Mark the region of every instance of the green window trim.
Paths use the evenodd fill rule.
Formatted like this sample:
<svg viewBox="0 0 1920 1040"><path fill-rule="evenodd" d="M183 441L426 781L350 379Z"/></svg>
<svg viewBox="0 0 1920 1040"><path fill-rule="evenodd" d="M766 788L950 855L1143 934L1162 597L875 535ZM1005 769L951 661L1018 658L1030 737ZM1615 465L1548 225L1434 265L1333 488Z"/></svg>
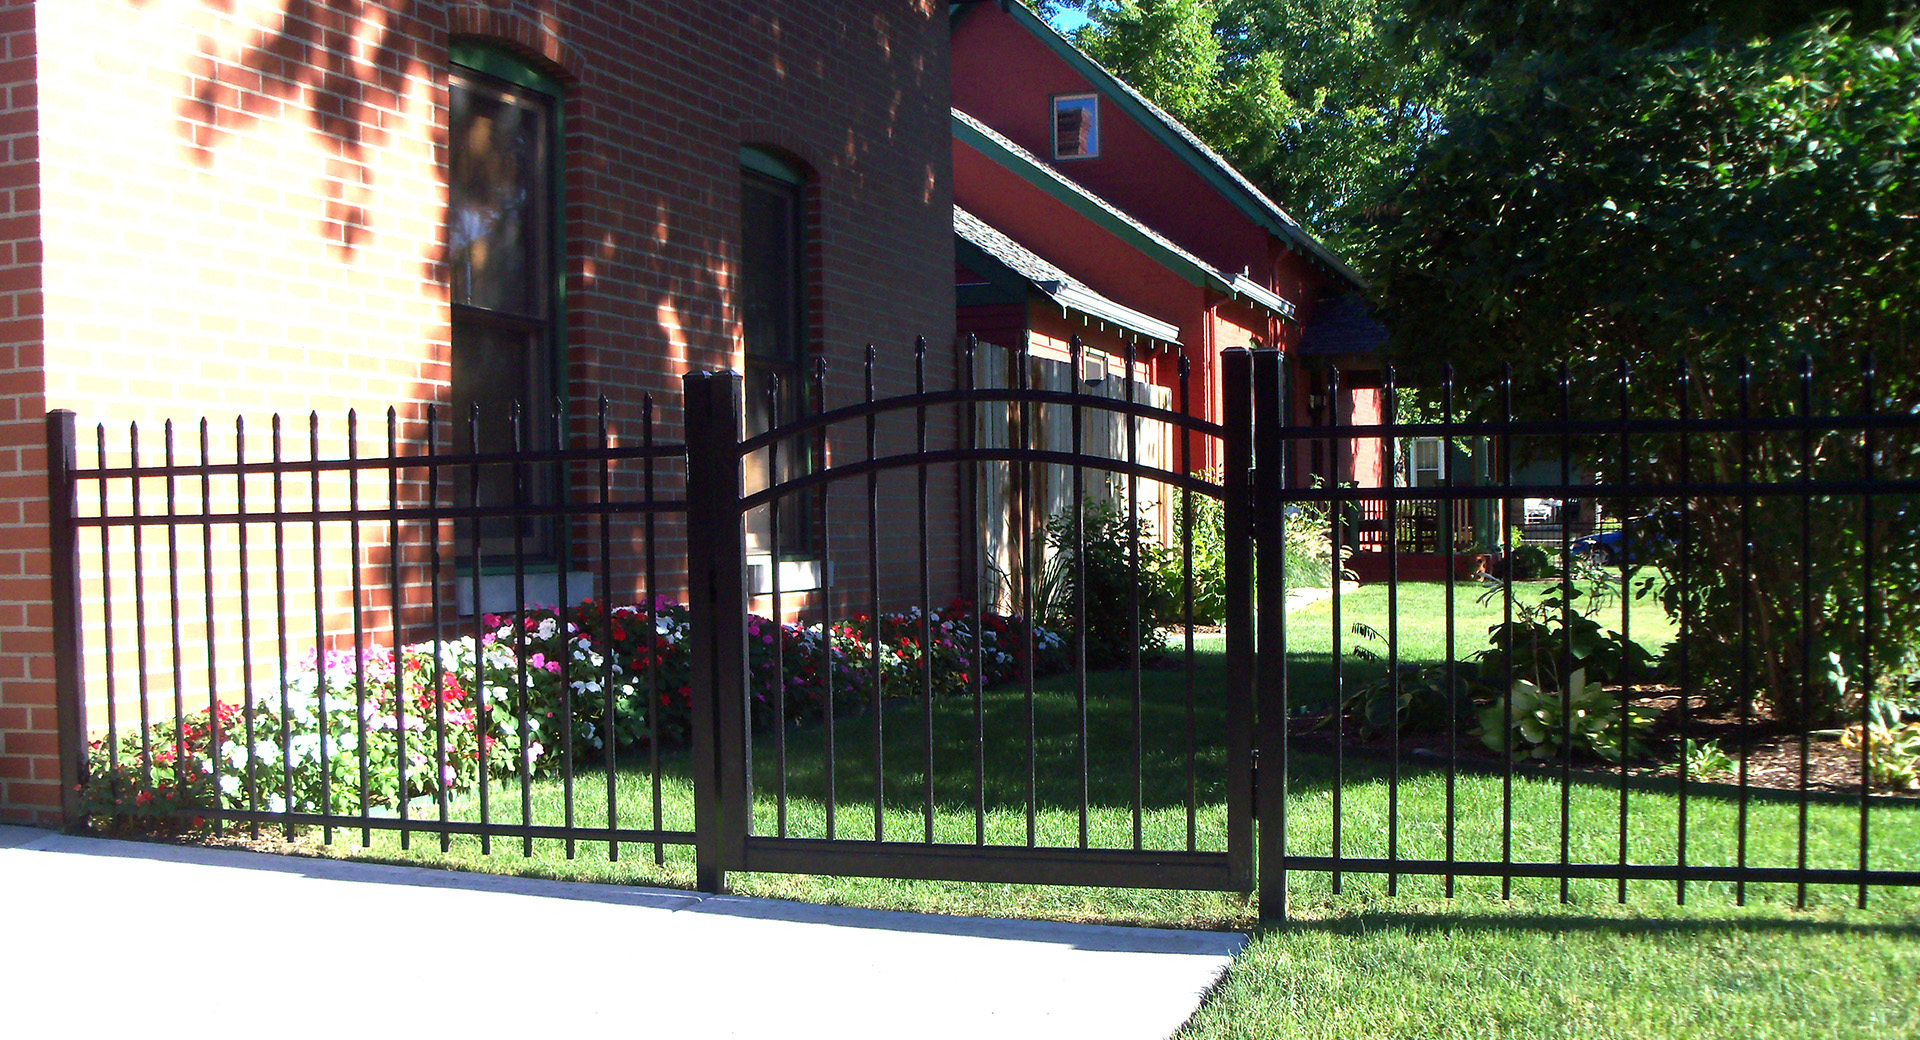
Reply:
<svg viewBox="0 0 1920 1040"><path fill-rule="evenodd" d="M527 89L542 93L557 101L564 101L565 93L556 79L539 71L524 59L498 45L483 40L457 39L449 44L449 63Z"/></svg>
<svg viewBox="0 0 1920 1040"><path fill-rule="evenodd" d="M806 179L803 173L795 166L771 152L759 147L748 145L740 148L740 162L744 168L798 187L804 187Z"/></svg>
<svg viewBox="0 0 1920 1040"><path fill-rule="evenodd" d="M488 39L456 38L448 44L448 71L483 77L548 99L547 165L548 171L547 211L550 225L547 244L551 267L546 325L552 393L560 408L563 424L569 412L567 313L566 192L567 162L565 114L567 95L559 80L535 68L529 60L497 42ZM531 555L520 564L528 574L557 571L567 565L568 538L558 537L538 556ZM477 562L480 575L512 572L514 565L484 552L478 562L466 555L463 545L455 571L465 578L473 573ZM565 488L556 491L564 497Z"/></svg>

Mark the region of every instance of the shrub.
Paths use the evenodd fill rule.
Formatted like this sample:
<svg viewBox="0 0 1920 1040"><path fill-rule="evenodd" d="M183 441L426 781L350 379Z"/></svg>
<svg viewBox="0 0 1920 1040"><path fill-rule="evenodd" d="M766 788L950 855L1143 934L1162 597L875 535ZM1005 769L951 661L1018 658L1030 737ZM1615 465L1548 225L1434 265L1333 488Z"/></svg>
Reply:
<svg viewBox="0 0 1920 1040"><path fill-rule="evenodd" d="M1516 540L1510 553L1503 562L1504 577L1508 580L1533 580L1557 573L1553 557L1545 547Z"/></svg>
<svg viewBox="0 0 1920 1040"><path fill-rule="evenodd" d="M1080 534L1076 540L1071 510L1054 516L1047 524L1047 540L1063 567L1064 599L1042 622L1069 631L1073 620L1070 614L1083 591L1078 587L1084 569L1086 616L1086 655L1088 668L1116 667L1130 662L1134 649L1133 604L1139 605L1139 650L1143 658L1155 658L1165 649L1161 627L1178 616L1177 603L1158 576L1165 573L1167 550L1160 546L1142 517L1126 517L1118 507L1102 499L1085 503Z"/></svg>
<svg viewBox="0 0 1920 1040"><path fill-rule="evenodd" d="M1637 643L1623 639L1619 632L1604 628L1587 611L1599 612L1609 594L1603 586L1587 588L1575 586L1570 597L1557 587L1535 603L1514 599L1515 617L1511 622L1503 621L1489 628L1489 647L1481 654L1480 669L1482 678L1505 682L1509 676L1530 681L1537 688L1551 692L1559 690L1559 677L1579 670L1604 683L1625 682L1651 669L1652 657ZM1506 594L1509 586L1494 584L1481 598L1484 603Z"/></svg>
<svg viewBox="0 0 1920 1040"><path fill-rule="evenodd" d="M1584 671L1575 671L1569 680L1564 704L1560 693L1544 690L1527 679L1516 679L1507 695L1479 711L1478 734L1489 749L1519 757L1546 759L1560 757L1570 752L1591 753L1613 763L1644 756L1654 719L1648 712L1629 707L1623 720L1618 700L1609 696L1599 682L1587 682Z"/></svg>
<svg viewBox="0 0 1920 1040"><path fill-rule="evenodd" d="M1202 625L1221 624L1225 619L1227 590L1225 517L1224 504L1219 500L1205 495L1177 496L1174 507L1175 550L1161 555L1156 576L1163 597L1173 604L1173 617L1178 620L1185 609L1185 583L1187 576L1187 562L1191 562L1192 596L1192 614L1184 620L1191 624ZM1191 513L1192 551L1186 554L1182 532L1187 528L1189 509ZM1218 483L1222 477L1216 468L1194 474L1198 478Z"/></svg>
<svg viewBox="0 0 1920 1040"><path fill-rule="evenodd" d="M1899 706L1882 702L1874 702L1868 722L1855 724L1842 731L1841 740L1845 747L1855 750L1865 748L1868 773L1875 782L1900 790L1920 790L1920 722L1905 722Z"/></svg>
<svg viewBox="0 0 1920 1040"><path fill-rule="evenodd" d="M1289 588L1331 588L1335 572L1335 558L1334 547L1330 540L1331 526L1324 508L1317 504L1292 506L1285 514L1283 543L1286 563L1285 585Z"/></svg>
<svg viewBox="0 0 1920 1040"><path fill-rule="evenodd" d="M1406 664L1366 682L1353 685L1339 709L1356 717L1361 737L1371 739L1391 730L1397 713L1401 733L1446 731L1450 721L1469 719L1479 687L1469 666L1456 664L1451 673L1445 664ZM1354 624L1351 631L1367 642L1353 646L1354 656L1373 662L1383 662L1384 656L1369 644L1385 644L1384 634L1365 624Z"/></svg>

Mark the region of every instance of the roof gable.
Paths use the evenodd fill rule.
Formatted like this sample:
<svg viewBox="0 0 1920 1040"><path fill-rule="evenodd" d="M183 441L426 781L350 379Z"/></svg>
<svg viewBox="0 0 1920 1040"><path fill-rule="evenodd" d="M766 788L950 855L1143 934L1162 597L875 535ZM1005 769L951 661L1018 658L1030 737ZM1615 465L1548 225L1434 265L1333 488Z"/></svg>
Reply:
<svg viewBox="0 0 1920 1040"><path fill-rule="evenodd" d="M1082 78L1091 87L1190 168L1210 188L1250 220L1329 275L1353 288L1364 287L1364 280L1228 162L1179 121L1081 51L1021 2L993 4ZM952 6L951 23L956 27L986 0L977 0Z"/></svg>
<svg viewBox="0 0 1920 1040"><path fill-rule="evenodd" d="M957 108L952 114L955 142L970 147L1111 233L1187 281L1258 305L1285 319L1295 320L1295 305L1241 275L1227 275L1064 175L1026 150Z"/></svg>

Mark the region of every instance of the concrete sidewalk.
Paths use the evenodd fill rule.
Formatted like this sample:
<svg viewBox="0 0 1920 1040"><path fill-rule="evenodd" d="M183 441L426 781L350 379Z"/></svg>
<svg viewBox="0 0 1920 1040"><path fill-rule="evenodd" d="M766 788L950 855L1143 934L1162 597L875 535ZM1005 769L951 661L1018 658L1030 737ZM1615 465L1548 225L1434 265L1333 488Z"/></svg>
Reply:
<svg viewBox="0 0 1920 1040"><path fill-rule="evenodd" d="M270 1036L347 1035L423 1039L442 1036L909 1037L1164 1038L1181 1026L1245 942L1244 935L947 917L660 890L537 880L236 851L72 837L0 825L0 890L8 941L0 944L0 1036Z"/></svg>

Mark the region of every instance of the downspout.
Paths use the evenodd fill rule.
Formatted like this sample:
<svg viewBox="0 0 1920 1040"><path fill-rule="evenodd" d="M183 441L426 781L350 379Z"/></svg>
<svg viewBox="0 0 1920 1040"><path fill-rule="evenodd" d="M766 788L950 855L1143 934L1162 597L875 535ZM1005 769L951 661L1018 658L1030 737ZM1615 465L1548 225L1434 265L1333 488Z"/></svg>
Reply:
<svg viewBox="0 0 1920 1040"><path fill-rule="evenodd" d="M1214 297L1203 304L1202 339L1201 352L1206 362L1203 386L1203 418L1224 425L1229 418L1224 415L1222 382L1217 332L1217 310L1226 297L1204 289L1203 301L1208 296ZM1225 465L1221 446L1211 438L1202 438L1191 430L1187 435L1191 441L1198 440L1200 450L1194 454L1208 470Z"/></svg>

